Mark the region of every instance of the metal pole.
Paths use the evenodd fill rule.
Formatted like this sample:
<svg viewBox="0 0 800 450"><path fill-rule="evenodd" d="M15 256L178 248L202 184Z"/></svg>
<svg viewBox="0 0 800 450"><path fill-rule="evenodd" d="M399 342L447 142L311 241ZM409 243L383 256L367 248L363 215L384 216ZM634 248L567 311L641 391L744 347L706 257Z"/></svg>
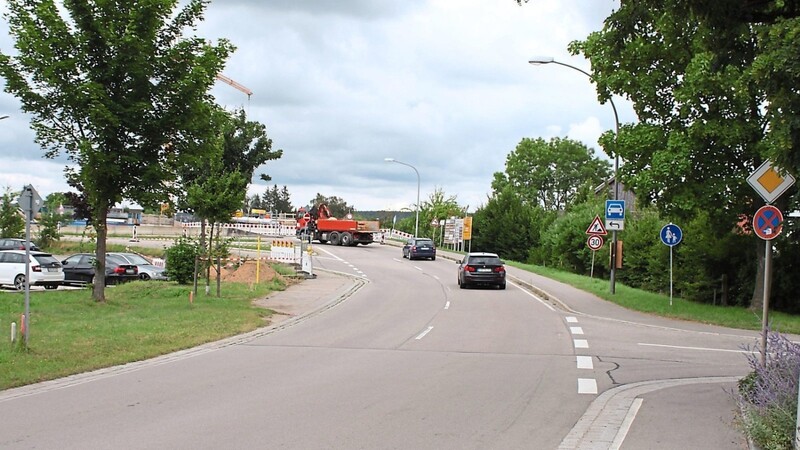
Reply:
<svg viewBox="0 0 800 450"><path fill-rule="evenodd" d="M673 246L669 246L670 256L670 306L674 305L673 304Z"/></svg>
<svg viewBox="0 0 800 450"><path fill-rule="evenodd" d="M25 262L25 284L24 288L25 300L25 309L24 326L25 330L24 337L24 342L26 349L28 348L30 329L30 260L30 225L33 214L32 209L26 211L26 223ZM29 200L32 208L33 204L32 195Z"/></svg>
<svg viewBox="0 0 800 450"><path fill-rule="evenodd" d="M765 369L767 362L767 348L768 326L769 301L770 293L771 266L772 246L770 240L765 240L764 279L763 296L761 350L761 364Z"/></svg>
<svg viewBox="0 0 800 450"><path fill-rule="evenodd" d="M620 196L618 178L619 163L618 142L620 124L617 109L613 101L613 98L609 97L608 99L612 107L615 120L615 132L614 153L615 157L614 174L614 181L613 200L618 200ZM616 259L618 255L616 251L617 245L617 230L612 230L612 246L610 266L610 293L615 295L616 271ZM575 70L585 75L591 79L593 75L575 66L557 61L550 57L533 59L528 62L534 65L545 64L555 64Z"/></svg>
<svg viewBox="0 0 800 450"><path fill-rule="evenodd" d="M413 165L397 160L393 158L385 158L385 161L392 162L407 166L413 169L416 174L417 178L417 194L416 209L415 231L414 238L418 237L419 233L418 231L419 227L419 218L420 196L420 176L418 170Z"/></svg>

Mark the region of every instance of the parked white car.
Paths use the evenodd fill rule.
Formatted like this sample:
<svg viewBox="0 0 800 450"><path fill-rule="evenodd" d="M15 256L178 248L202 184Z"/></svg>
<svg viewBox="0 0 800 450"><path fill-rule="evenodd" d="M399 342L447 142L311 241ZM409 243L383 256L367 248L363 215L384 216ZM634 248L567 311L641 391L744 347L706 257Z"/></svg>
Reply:
<svg viewBox="0 0 800 450"><path fill-rule="evenodd" d="M30 286L43 286L49 290L55 289L65 281L61 262L50 254L38 251L30 251ZM0 251L0 285L9 285L18 290L23 290L25 286L25 258L26 252L21 250Z"/></svg>

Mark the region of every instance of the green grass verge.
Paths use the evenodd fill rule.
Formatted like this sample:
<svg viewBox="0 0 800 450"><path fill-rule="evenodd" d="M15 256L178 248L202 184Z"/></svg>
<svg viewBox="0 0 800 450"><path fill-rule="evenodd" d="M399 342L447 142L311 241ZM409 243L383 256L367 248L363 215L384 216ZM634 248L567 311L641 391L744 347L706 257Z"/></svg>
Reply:
<svg viewBox="0 0 800 450"><path fill-rule="evenodd" d="M4 293L0 305L0 326L5 337L0 347L0 390L135 361L142 360L253 330L263 325L273 311L254 306L251 300L265 297L270 291L284 289L278 281L253 286L243 283L222 283L221 298L201 292L191 305L189 299L190 286L182 286L170 282L138 281L106 289L107 303L93 302L90 290L35 291L30 296L31 324L28 349L24 347L21 337L13 346L10 342L10 322L19 322L24 308L24 295L20 293Z"/></svg>
<svg viewBox="0 0 800 450"><path fill-rule="evenodd" d="M615 284L615 295L609 294L609 280L595 279L555 269L507 261L508 265L532 272L572 286L629 309L665 317L748 330L760 330L762 325L761 310L756 313L746 308L731 306L718 306L691 301L673 296L673 304L670 305L669 296L632 288L619 283ZM770 310L769 319L771 329L783 333L800 334L800 317Z"/></svg>

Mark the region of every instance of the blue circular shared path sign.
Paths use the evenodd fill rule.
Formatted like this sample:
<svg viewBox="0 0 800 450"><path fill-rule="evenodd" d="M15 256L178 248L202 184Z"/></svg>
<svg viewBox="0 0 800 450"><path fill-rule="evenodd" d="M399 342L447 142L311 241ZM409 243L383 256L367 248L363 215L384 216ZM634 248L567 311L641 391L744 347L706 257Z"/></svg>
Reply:
<svg viewBox="0 0 800 450"><path fill-rule="evenodd" d="M682 231L680 227L674 224L670 224L666 225L661 229L660 236L662 243L666 245L671 247L676 245L680 243L682 239Z"/></svg>

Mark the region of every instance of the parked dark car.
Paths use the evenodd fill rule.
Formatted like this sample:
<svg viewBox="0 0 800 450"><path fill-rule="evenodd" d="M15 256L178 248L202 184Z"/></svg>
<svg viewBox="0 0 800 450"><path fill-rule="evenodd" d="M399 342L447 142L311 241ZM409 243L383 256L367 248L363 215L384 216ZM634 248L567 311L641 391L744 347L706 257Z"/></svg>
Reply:
<svg viewBox="0 0 800 450"><path fill-rule="evenodd" d="M64 274L64 284L69 285L83 285L93 283L95 272L95 254L82 253L70 256L62 261L62 267ZM105 285L112 285L134 280L138 280L138 267L112 255L106 255L106 266Z"/></svg>
<svg viewBox="0 0 800 450"><path fill-rule="evenodd" d="M403 258L407 258L410 260L424 258L429 258L432 260L436 260L436 248L434 243L431 239L423 238L410 238L402 248Z"/></svg>
<svg viewBox="0 0 800 450"><path fill-rule="evenodd" d="M27 241L25 239L17 238L0 238L0 250L25 250ZM38 251L41 249L37 246L32 241L30 244L30 251Z"/></svg>
<svg viewBox="0 0 800 450"><path fill-rule="evenodd" d="M503 261L499 258L497 254L482 252L477 252L473 253L467 253L459 263L458 272L458 283L461 289L476 285L486 285L495 286L501 289L506 289L506 273Z"/></svg>

